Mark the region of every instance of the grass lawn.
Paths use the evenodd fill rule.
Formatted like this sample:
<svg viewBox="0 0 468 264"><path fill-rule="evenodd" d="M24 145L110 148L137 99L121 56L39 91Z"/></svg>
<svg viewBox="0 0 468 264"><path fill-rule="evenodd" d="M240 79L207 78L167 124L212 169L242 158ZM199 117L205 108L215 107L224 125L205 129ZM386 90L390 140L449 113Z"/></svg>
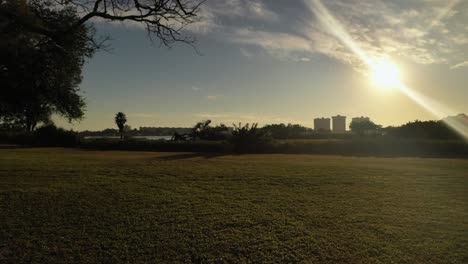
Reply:
<svg viewBox="0 0 468 264"><path fill-rule="evenodd" d="M66 263L91 262L114 263L215 262L238 262L389 263L468 263L468 160L404 158L373 158L305 155L276 155L206 156L178 153L124 152L106 152L65 149L0 149L0 263Z"/></svg>

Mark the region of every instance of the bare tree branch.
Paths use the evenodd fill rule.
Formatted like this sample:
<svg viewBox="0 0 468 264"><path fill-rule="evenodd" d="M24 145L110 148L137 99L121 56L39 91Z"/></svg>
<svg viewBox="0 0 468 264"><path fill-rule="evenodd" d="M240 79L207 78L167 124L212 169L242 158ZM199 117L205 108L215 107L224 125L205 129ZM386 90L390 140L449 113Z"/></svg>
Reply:
<svg viewBox="0 0 468 264"><path fill-rule="evenodd" d="M151 40L154 35L160 40L163 45L168 46L176 42L183 42L189 44L193 43L194 39L187 36L182 31L186 26L196 21L197 14L200 6L205 0L198 0L194 1L188 0L94 0L92 4L92 10L90 1L84 1L84 3L77 3L77 1L68 1L67 4L80 7L84 10L89 11L67 30L70 31L75 30L89 21L94 18L99 18L110 21L131 22L141 23L146 29Z"/></svg>
<svg viewBox="0 0 468 264"><path fill-rule="evenodd" d="M205 0L48 0L55 4L57 8L74 8L80 14L80 18L74 23L67 27L59 29L55 28L48 28L40 23L36 20L27 19L4 8L0 8L0 15L14 21L19 24L25 29L32 32L43 35L55 40L59 40L65 36L72 34L82 27L87 25L91 20L97 18L110 21L130 22L139 23L146 29L148 37L152 40L155 36L162 45L170 47L172 43L182 42L193 46L195 39L187 35L187 32L183 30L186 26L196 22L197 14L201 5ZM96 50L109 48L106 42L110 38L103 38L96 40L94 35L88 36L89 42ZM34 1L43 1L41 0L31 0ZM93 26L87 26L89 29Z"/></svg>

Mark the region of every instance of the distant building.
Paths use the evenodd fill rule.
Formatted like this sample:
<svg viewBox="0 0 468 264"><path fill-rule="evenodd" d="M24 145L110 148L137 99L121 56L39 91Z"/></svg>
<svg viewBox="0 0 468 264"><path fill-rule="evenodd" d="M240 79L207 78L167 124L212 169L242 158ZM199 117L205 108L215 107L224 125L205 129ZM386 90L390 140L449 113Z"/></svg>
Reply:
<svg viewBox="0 0 468 264"><path fill-rule="evenodd" d="M354 123L361 122L369 122L370 120L370 118L369 117L365 117L361 116L362 117L356 117L352 118L352 122L356 122Z"/></svg>
<svg viewBox="0 0 468 264"><path fill-rule="evenodd" d="M333 121L333 132L336 133L345 133L346 131L346 116L337 115L332 117Z"/></svg>
<svg viewBox="0 0 468 264"><path fill-rule="evenodd" d="M321 117L323 118L315 118L314 121L314 130L317 131L330 131L330 118L325 118Z"/></svg>

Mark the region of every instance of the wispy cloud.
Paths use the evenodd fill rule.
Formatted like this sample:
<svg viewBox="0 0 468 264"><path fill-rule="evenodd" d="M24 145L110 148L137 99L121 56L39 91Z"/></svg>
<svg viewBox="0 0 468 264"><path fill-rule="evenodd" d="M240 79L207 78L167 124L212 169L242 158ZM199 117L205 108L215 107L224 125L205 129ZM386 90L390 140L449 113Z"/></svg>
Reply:
<svg viewBox="0 0 468 264"><path fill-rule="evenodd" d="M401 1L322 0L322 4L329 10L331 15L343 26L352 41L372 57L388 56L393 57L401 57L419 64L445 64L452 65L468 52L467 20L468 16L468 1L450 0ZM239 44L242 56L251 57L260 50L277 58L299 61L303 58L310 58L317 54L322 54L359 68L361 63L355 54L351 51L324 26L318 20L316 7L310 4L318 0L305 0L291 1L277 0L226 0L222 1L208 1L203 4L199 12L199 21L186 27L187 30L194 34L208 35L222 41ZM126 27L142 27L140 23L131 22L122 24ZM120 21L111 24L122 25ZM136 11L130 9L129 14Z"/></svg>
<svg viewBox="0 0 468 264"><path fill-rule="evenodd" d="M196 92L201 90L199 87L195 86L191 86L191 90L193 91L197 91Z"/></svg>
<svg viewBox="0 0 468 264"><path fill-rule="evenodd" d="M322 2L334 17L344 28L354 43L371 56L397 56L421 64L448 63L452 64L468 51L468 43L466 19L468 15L468 1L451 0L411 1L390 2L386 1L330 0ZM309 58L318 53L326 55L354 66L359 66L360 63L355 54L346 47L318 21L316 10L309 5L313 0L293 1L286 3L278 0L260 1L230 0L207 2L204 9L210 22L214 25L208 32L221 40L239 44L243 55L248 57L253 55L255 50L248 47L257 47L278 58L303 61L297 58Z"/></svg>
<svg viewBox="0 0 468 264"><path fill-rule="evenodd" d="M207 95L206 98L207 100L214 101L219 99L223 97L223 95Z"/></svg>
<svg viewBox="0 0 468 264"><path fill-rule="evenodd" d="M463 67L467 67L468 65L468 60L463 62L462 62L454 65L449 68L451 69L455 69Z"/></svg>

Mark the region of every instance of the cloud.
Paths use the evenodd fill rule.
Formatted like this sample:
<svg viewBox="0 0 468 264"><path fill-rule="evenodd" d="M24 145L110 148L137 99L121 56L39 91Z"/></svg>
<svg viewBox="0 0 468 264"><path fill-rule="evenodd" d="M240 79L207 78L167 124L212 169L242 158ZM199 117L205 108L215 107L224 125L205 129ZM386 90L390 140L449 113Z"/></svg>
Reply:
<svg viewBox="0 0 468 264"><path fill-rule="evenodd" d="M311 59L306 57L300 57L302 58L298 58L297 61L303 62L307 62L311 61Z"/></svg>
<svg viewBox="0 0 468 264"><path fill-rule="evenodd" d="M250 58L254 56L254 53L245 48L240 48L240 53L245 57Z"/></svg>
<svg viewBox="0 0 468 264"><path fill-rule="evenodd" d="M196 86L192 86L191 89L193 91L200 91L201 89L200 88Z"/></svg>
<svg viewBox="0 0 468 264"><path fill-rule="evenodd" d="M207 95L206 98L207 100L214 101L219 99L220 98L224 96L222 95Z"/></svg>
<svg viewBox="0 0 468 264"><path fill-rule="evenodd" d="M349 35L354 43L372 57L401 57L418 64L453 63L468 51L468 43L466 19L468 15L468 1L451 0L409 1L392 2L388 1L332 0L322 1L323 4ZM311 3L319 0L287 1L274 0L268 1L227 0L206 2L203 8L208 20L212 26L207 34L220 40L240 45L241 54L247 57L254 55L252 51L258 48L277 58L301 61L297 58L310 58L317 54L322 54L357 67L362 64L355 54L339 40L317 19L317 12Z"/></svg>
<svg viewBox="0 0 468 264"><path fill-rule="evenodd" d="M453 65L468 52L467 20L468 14L468 1L453 0L398 1L322 0L320 1L344 29L354 43L371 57L400 57L418 64L442 64ZM222 1L207 1L202 5L198 15L199 21L186 27L189 33L206 36L238 45L241 54L246 57L252 57L258 52L264 51L273 57L284 60L305 61L300 58L311 58L317 54L322 54L352 66L358 70L363 64L356 55L333 34L319 19L315 3L320 0L299 0L295 1L273 0L224 0ZM122 24L123 26L143 28L141 23L130 22ZM106 22L121 25L121 22ZM129 14L136 11L130 9Z"/></svg>
<svg viewBox="0 0 468 264"><path fill-rule="evenodd" d="M215 14L208 9L204 8L201 8L198 14L198 21L187 26L186 29L194 33L203 34L207 34L211 32L212 32L220 27L217 23Z"/></svg>
<svg viewBox="0 0 468 264"><path fill-rule="evenodd" d="M464 61L460 63L454 65L449 68L451 69L455 69L463 67L467 67L468 65L468 60L466 61Z"/></svg>

